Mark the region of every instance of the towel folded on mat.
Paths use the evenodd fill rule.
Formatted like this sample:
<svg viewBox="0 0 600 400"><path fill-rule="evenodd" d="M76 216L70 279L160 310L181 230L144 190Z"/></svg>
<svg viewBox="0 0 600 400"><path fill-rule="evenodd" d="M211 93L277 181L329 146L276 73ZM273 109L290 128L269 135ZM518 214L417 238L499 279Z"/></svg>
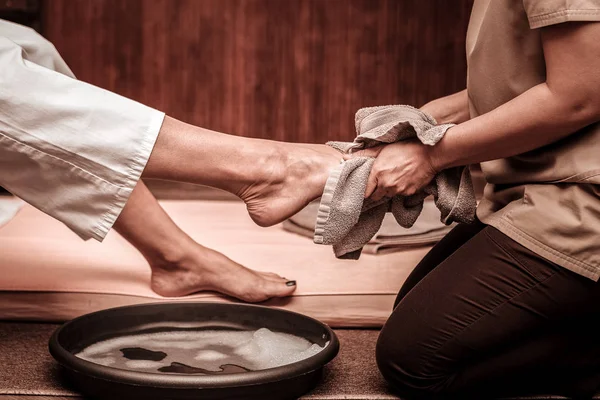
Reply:
<svg viewBox="0 0 600 400"><path fill-rule="evenodd" d="M379 230L363 248L363 254L380 255L401 251L411 248L435 244L440 240L452 229L453 225L448 226L440 222L439 211L431 200L427 199L418 220L411 228L407 229L400 226L391 214L386 214ZM313 238L319 204L318 202L313 202L283 223L284 230L309 238Z"/></svg>
<svg viewBox="0 0 600 400"><path fill-rule="evenodd" d="M411 196L397 196L376 201L364 198L368 178L375 159L371 157L357 157L342 163L331 172L326 184L320 204L314 234L314 242L318 244L333 245L335 257L347 259L359 259L363 247L379 230L386 212L390 211L401 226L405 228L412 227L422 210L424 198L432 194L436 207L441 211L441 221L447 225L456 222L472 223L474 219L476 204L475 196L468 167L456 167L442 171L425 187L419 192ZM423 112L411 106L399 105L366 108L360 109L355 115L355 125L358 137L352 143L338 142L331 142L327 144L346 154L354 151L409 139L418 138L424 145L435 145L453 124L437 125L435 119Z"/></svg>

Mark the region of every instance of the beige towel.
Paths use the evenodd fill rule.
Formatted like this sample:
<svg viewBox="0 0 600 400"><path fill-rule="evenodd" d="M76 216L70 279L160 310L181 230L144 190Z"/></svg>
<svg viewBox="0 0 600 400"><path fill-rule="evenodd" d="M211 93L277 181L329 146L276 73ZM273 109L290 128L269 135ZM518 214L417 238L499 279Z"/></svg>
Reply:
<svg viewBox="0 0 600 400"><path fill-rule="evenodd" d="M468 167L455 167L441 172L421 192L405 197L400 196L375 202L364 198L368 178L375 159L368 157L357 157L344 162L331 172L325 187L319 208L314 234L314 243L332 245L337 258L359 259L363 246L378 232L386 212L390 211L401 226L407 228L412 227L422 210L424 199L429 195L433 195L436 207L441 211L441 221L447 225L453 222L471 223L474 219L476 202ZM330 142L329 145L345 153L350 153L357 150L400 141L417 137L425 145L435 145L452 125L437 125L432 117L413 107L401 105L365 108L361 109L356 113L355 124L358 136L352 143Z"/></svg>
<svg viewBox="0 0 600 400"><path fill-rule="evenodd" d="M403 251L412 248L433 245L440 240L453 228L454 224L448 226L440 222L439 212L432 199L426 199L420 216L415 224L409 229L404 228L399 225L391 213L387 213L379 230L363 248L362 254L380 255ZM313 202L295 215L284 221L282 226L284 230L312 239L314 235L314 230L319 206L319 202Z"/></svg>

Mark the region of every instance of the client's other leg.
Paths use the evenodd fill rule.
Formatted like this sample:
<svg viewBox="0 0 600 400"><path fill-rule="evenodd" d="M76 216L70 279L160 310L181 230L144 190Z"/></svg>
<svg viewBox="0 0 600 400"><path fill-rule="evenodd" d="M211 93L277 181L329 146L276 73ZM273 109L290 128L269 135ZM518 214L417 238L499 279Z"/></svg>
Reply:
<svg viewBox="0 0 600 400"><path fill-rule="evenodd" d="M289 296L295 289L295 282L286 280L276 274L253 271L238 264L218 252L202 246L195 242L179 228L175 224L164 211L142 181L140 180L114 226L121 235L140 251L149 263L152 270L151 286L154 291L163 296L172 297L182 296L204 290L212 290L232 296L245 301L258 302L273 297Z"/></svg>
<svg viewBox="0 0 600 400"><path fill-rule="evenodd" d="M223 189L236 195L245 201L250 215L258 225L269 226L280 222L294 214L316 198L321 195L330 170L339 163L341 156L336 150L324 145L295 144L232 136L189 125L171 118L167 117L164 122L154 149L144 172L145 177L196 183Z"/></svg>

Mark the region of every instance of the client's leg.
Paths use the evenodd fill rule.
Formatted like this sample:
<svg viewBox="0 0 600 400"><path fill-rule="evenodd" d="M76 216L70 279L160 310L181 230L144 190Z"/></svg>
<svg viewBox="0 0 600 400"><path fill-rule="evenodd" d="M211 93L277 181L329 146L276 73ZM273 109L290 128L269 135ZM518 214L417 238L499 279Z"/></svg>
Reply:
<svg viewBox="0 0 600 400"><path fill-rule="evenodd" d="M491 398L499 394L517 395L542 388L562 390L567 394L584 394L600 382L598 378L600 345L595 334L588 335L571 327L597 317L600 310L600 287L594 282L547 261L512 240L494 228L486 227L461 246L431 271L402 298L382 330L377 346L377 360L384 377L407 398L423 397ZM570 350L586 350L577 352L579 357L572 357Z"/></svg>
<svg viewBox="0 0 600 400"><path fill-rule="evenodd" d="M170 297L181 296L204 290L211 290L226 294L250 302L258 302L273 297L289 296L295 289L295 282L286 280L275 274L252 271L238 264L221 254L198 244L177 227L161 207L141 180L134 191L114 226L119 233L142 253L149 263L152 270L151 288L159 294Z"/></svg>
<svg viewBox="0 0 600 400"><path fill-rule="evenodd" d="M330 170L339 163L341 156L336 150L324 145L293 144L264 140L246 138L223 134L200 128L167 117L164 122L154 149L144 172L145 177L182 181L212 186L231 192L245 201L250 215L258 225L267 226L280 222L297 212L310 202L321 195Z"/></svg>

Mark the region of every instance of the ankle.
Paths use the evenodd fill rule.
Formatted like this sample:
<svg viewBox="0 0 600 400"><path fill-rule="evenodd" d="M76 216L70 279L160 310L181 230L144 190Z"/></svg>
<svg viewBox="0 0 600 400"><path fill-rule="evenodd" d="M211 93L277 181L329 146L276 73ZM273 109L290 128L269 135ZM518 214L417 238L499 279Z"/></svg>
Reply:
<svg viewBox="0 0 600 400"><path fill-rule="evenodd" d="M193 249L195 242L188 238L187 240L175 240L167 242L159 248L153 250L144 255L148 261L153 271L156 270L171 271L185 268L193 258Z"/></svg>
<svg viewBox="0 0 600 400"><path fill-rule="evenodd" d="M285 178L285 167L288 163L290 156L288 148L285 143L281 143L265 140L254 142L255 147L252 153L252 161L247 170L249 182L255 183L259 182L272 183L277 183Z"/></svg>

